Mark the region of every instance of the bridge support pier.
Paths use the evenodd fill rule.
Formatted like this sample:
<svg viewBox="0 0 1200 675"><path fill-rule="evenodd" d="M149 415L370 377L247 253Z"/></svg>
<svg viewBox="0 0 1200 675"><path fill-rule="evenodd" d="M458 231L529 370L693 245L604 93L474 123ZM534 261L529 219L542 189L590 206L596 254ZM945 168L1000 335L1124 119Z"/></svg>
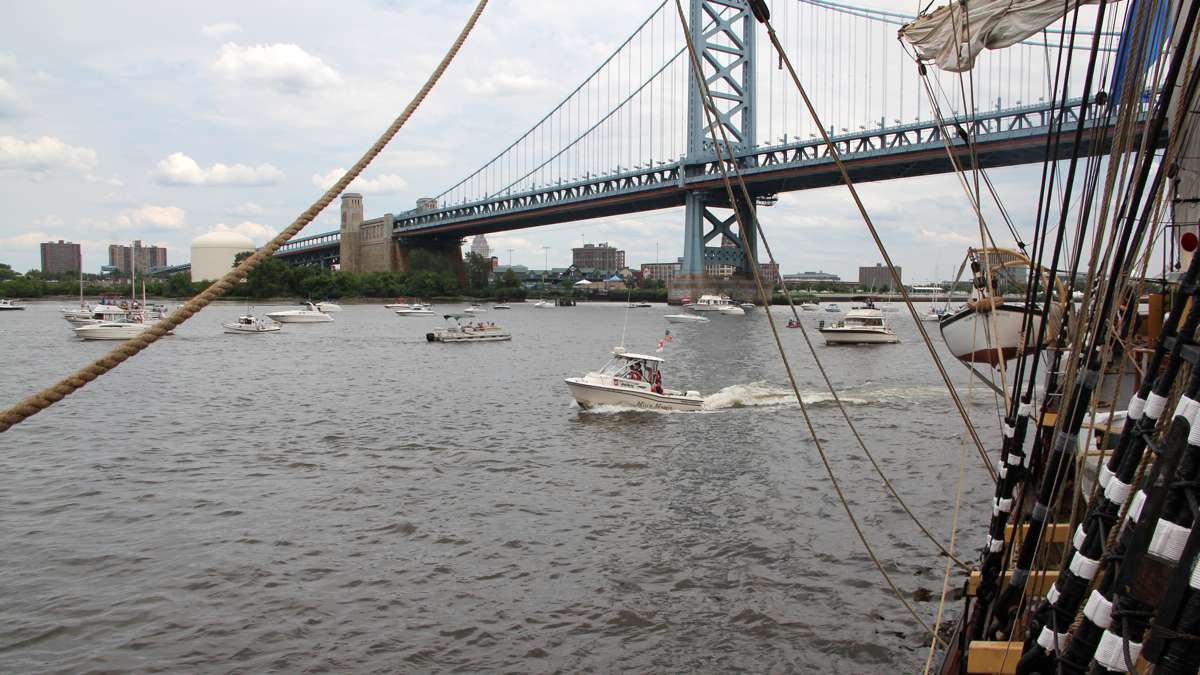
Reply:
<svg viewBox="0 0 1200 675"><path fill-rule="evenodd" d="M407 273L414 271L412 263L413 253L420 251L431 256L444 259L445 267L457 280L461 287L466 288L468 284L467 273L462 253L463 240L457 237L444 237L430 236L422 237L402 238L396 241L396 271ZM435 261L426 261L429 267L439 266Z"/></svg>

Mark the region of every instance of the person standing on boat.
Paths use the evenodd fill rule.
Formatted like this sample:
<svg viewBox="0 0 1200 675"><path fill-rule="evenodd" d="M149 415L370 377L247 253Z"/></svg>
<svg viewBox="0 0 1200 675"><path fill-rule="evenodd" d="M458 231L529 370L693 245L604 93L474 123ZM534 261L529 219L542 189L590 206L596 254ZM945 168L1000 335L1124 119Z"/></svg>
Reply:
<svg viewBox="0 0 1200 675"><path fill-rule="evenodd" d="M656 370L653 375L653 384L651 388L651 392L658 394L663 394L664 392L662 384L662 377L660 371Z"/></svg>

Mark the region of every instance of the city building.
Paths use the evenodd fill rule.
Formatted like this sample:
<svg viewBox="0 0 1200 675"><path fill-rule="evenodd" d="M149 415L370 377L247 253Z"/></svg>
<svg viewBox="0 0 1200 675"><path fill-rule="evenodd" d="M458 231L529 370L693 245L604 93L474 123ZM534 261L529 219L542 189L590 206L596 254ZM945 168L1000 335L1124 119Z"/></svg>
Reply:
<svg viewBox="0 0 1200 675"><path fill-rule="evenodd" d="M889 270L880 263L872 267L859 267L859 286L865 289L875 291L889 291L896 290ZM902 278L902 268L898 266L895 268L897 277Z"/></svg>
<svg viewBox="0 0 1200 675"><path fill-rule="evenodd" d="M646 263L641 265L641 272L643 279L649 280L651 279L665 283L669 283L674 278L681 273L682 263L681 259L675 262L665 263Z"/></svg>
<svg viewBox="0 0 1200 675"><path fill-rule="evenodd" d="M128 276L136 263L136 270L140 275L152 268L167 266L167 251L165 247L151 246L144 246L140 240L135 240L132 247L118 244L109 244L109 266L115 268L119 276Z"/></svg>
<svg viewBox="0 0 1200 675"><path fill-rule="evenodd" d="M840 276L832 273L806 271L805 272L783 275L783 281L789 285L797 285L811 283L841 282Z"/></svg>
<svg viewBox="0 0 1200 675"><path fill-rule="evenodd" d="M490 247L484 234L480 234L475 236L470 247L470 252L479 255L487 260L492 256Z"/></svg>
<svg viewBox="0 0 1200 675"><path fill-rule="evenodd" d="M81 247L78 243L66 242L60 239L56 242L46 242L40 244L41 258L41 271L45 274L58 274L66 272L74 272L78 274L82 272Z"/></svg>
<svg viewBox="0 0 1200 675"><path fill-rule="evenodd" d="M591 268L605 270L617 270L625 267L625 252L612 247L605 241L598 244L586 244L582 247L572 249L572 266L580 268Z"/></svg>

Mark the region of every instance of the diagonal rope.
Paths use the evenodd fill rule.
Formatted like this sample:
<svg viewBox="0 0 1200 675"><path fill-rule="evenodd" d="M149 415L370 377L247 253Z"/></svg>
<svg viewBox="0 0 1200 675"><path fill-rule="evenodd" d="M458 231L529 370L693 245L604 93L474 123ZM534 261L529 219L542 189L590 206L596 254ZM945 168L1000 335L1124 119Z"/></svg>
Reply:
<svg viewBox="0 0 1200 675"><path fill-rule="evenodd" d="M174 312L133 338L121 343L107 354L62 380L0 412L0 434L63 399L137 354L186 321L247 276L247 274L305 227L357 178L392 139L414 113L439 80L464 43L489 0L479 0L474 11L450 48L425 83L398 117L358 161L332 186L288 227L267 244Z"/></svg>

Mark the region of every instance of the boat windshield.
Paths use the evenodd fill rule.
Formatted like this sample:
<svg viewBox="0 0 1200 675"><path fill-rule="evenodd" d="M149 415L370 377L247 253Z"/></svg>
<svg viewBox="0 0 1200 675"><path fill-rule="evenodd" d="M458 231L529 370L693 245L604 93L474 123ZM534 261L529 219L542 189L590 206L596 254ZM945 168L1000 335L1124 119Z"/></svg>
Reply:
<svg viewBox="0 0 1200 675"><path fill-rule="evenodd" d="M652 380L652 376L658 372L658 364L654 362L622 358L612 358L598 372L605 376L636 380Z"/></svg>

